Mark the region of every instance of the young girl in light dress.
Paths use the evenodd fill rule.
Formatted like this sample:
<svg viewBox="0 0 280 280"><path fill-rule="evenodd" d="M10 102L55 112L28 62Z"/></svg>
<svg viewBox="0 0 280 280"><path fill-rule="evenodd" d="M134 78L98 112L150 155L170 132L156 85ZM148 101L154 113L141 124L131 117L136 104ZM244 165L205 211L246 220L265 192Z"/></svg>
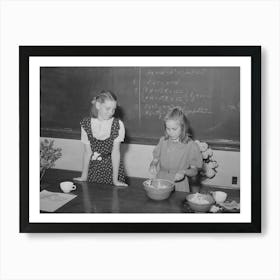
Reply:
<svg viewBox="0 0 280 280"><path fill-rule="evenodd" d="M81 122L81 140L83 144L83 165L81 177L75 178L73 180L93 182L103 184L113 184L111 185L126 187L124 169L123 164L120 158L120 143L124 141L125 131L123 122L117 118L113 117L117 104L117 98L111 91L103 91L92 100L92 107L91 116L84 118Z"/></svg>
<svg viewBox="0 0 280 280"><path fill-rule="evenodd" d="M180 108L176 107L171 110L166 116L164 120L165 132L165 136L160 138L159 142L153 152L153 158L149 169L150 173L156 176L156 178L165 179L169 180L175 183L175 190L178 191L190 192L189 182L188 177L192 177L197 175L200 168L202 168L203 159L197 144L191 139L189 123L184 113Z"/></svg>

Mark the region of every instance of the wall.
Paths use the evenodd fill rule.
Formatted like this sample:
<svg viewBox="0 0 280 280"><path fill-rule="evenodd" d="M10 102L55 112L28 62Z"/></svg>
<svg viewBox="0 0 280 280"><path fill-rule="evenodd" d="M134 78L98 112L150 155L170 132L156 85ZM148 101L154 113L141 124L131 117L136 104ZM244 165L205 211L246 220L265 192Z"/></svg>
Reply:
<svg viewBox="0 0 280 280"><path fill-rule="evenodd" d="M148 171L148 166L152 159L152 153L154 146L148 145L126 144L122 144L122 153L127 176L133 177L148 178L150 175ZM207 181L208 184L226 187L232 187L239 188L239 179L237 185L232 185L232 176L240 177L240 172L239 168L240 164L240 159L239 152L231 152L214 150L214 157L217 161L219 165L217 175L212 179ZM80 171L82 167L82 143L78 140L72 140L55 138L55 146L62 148L62 158L57 161L55 168L70 170L76 170Z"/></svg>

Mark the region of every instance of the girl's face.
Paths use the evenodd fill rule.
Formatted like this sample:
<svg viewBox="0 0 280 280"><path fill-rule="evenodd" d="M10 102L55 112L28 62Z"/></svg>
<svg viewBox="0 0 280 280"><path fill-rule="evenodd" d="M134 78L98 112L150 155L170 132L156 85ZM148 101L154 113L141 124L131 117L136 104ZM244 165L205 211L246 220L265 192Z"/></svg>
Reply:
<svg viewBox="0 0 280 280"><path fill-rule="evenodd" d="M171 140L175 141L179 140L179 138L181 134L181 126L179 121L177 120L167 120L166 123L166 131Z"/></svg>
<svg viewBox="0 0 280 280"><path fill-rule="evenodd" d="M111 118L114 114L117 106L116 101L109 100L105 100L103 103L97 102L96 103L96 107L98 111L98 118L102 120L107 120Z"/></svg>

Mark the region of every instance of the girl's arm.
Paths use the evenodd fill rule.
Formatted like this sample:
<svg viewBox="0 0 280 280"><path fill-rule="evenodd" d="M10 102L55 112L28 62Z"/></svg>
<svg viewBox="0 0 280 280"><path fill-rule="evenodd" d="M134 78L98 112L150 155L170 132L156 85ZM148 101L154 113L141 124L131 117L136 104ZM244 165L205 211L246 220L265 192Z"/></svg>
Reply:
<svg viewBox="0 0 280 280"><path fill-rule="evenodd" d="M151 163L149 164L152 165L157 165L159 161L159 159L153 159Z"/></svg>
<svg viewBox="0 0 280 280"><path fill-rule="evenodd" d="M198 168L193 166L192 166L186 170L185 173L188 177L192 177L197 175L198 173Z"/></svg>
<svg viewBox="0 0 280 280"><path fill-rule="evenodd" d="M175 176L175 180L179 180L178 181L184 178L184 176L193 177L197 176L200 169L201 168L202 168L203 161L202 156L199 149L198 145L194 142L191 143L192 147L190 155L190 166L188 169L184 170L180 170Z"/></svg>
<svg viewBox="0 0 280 280"><path fill-rule="evenodd" d="M83 164L81 177L74 178L74 180L81 181L87 181L88 171L90 158L92 153L91 148L89 144L83 144Z"/></svg>
<svg viewBox="0 0 280 280"><path fill-rule="evenodd" d="M160 157L161 147L163 140L163 138L160 138L159 142L155 148L154 147L153 154L153 159L150 164L149 167L149 171L152 175L156 175L158 171L158 166L160 159L159 159Z"/></svg>
<svg viewBox="0 0 280 280"><path fill-rule="evenodd" d="M191 167L186 170L182 170L177 172L175 175L174 181L178 181L182 180L185 176L192 177L196 176L198 173L198 168L194 167Z"/></svg>
<svg viewBox="0 0 280 280"><path fill-rule="evenodd" d="M113 182L115 186L126 186L128 185L118 180L118 175L120 163L120 142L118 141L114 141L113 146L112 155L112 159L113 175Z"/></svg>
<svg viewBox="0 0 280 280"><path fill-rule="evenodd" d="M149 171L152 175L156 175L157 173L157 168L159 161L159 159L153 159L151 163L150 162Z"/></svg>

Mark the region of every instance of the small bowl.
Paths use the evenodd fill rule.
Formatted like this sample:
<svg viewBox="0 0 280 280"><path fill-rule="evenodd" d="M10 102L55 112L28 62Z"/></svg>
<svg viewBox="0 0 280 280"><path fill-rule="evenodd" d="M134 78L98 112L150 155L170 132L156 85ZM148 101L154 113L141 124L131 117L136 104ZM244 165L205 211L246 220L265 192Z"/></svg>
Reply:
<svg viewBox="0 0 280 280"><path fill-rule="evenodd" d="M206 194L196 193L195 194L191 194L187 195L186 199L191 209L196 212L204 213L209 211L211 207L215 202L213 198L210 194ZM200 198L202 202L203 199L203 202L207 201L207 203L201 203L199 202ZM196 201L193 200L196 199Z"/></svg>
<svg viewBox="0 0 280 280"><path fill-rule="evenodd" d="M163 200L169 198L169 197L171 193L174 189L174 183L170 181L163 179L150 179L143 182L144 188L148 197L154 200Z"/></svg>

